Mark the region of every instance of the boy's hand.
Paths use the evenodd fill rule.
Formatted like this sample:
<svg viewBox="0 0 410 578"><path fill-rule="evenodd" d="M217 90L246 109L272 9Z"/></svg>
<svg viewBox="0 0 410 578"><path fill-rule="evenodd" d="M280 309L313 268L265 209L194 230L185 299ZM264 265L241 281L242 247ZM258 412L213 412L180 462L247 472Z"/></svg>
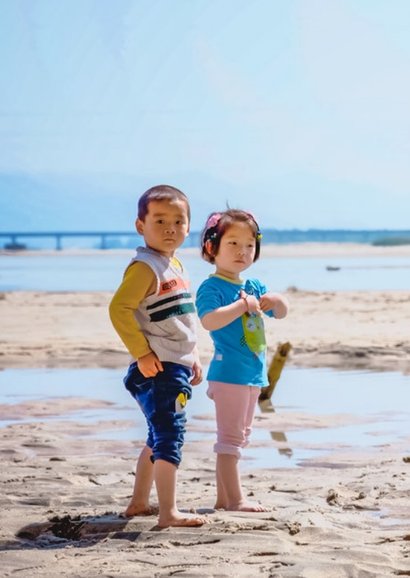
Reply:
<svg viewBox="0 0 410 578"><path fill-rule="evenodd" d="M202 367L200 363L195 361L192 367L192 368L194 375L190 382L192 386L200 384L202 380Z"/></svg>
<svg viewBox="0 0 410 578"><path fill-rule="evenodd" d="M152 352L151 352L137 359L137 364L140 371L144 377L155 377L159 371L163 371L163 367L161 362L157 356Z"/></svg>

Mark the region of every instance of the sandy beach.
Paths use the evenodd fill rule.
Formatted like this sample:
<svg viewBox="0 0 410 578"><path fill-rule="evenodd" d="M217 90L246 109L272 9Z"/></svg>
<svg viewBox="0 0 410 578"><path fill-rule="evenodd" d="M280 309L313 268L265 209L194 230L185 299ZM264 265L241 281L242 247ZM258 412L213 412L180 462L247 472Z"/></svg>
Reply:
<svg viewBox="0 0 410 578"><path fill-rule="evenodd" d="M108 430L129 427L120 420L75 421L69 416L82 409L111 408L106 399L66 398L0 405L1 420L16 420L9 426L0 428L1 486L0 559L2 576L44 577L67 576L102 576L139 577L166 576L304 578L380 578L390 576L410 576L410 432L374 448L336 447L307 466L252 470L248 463L243 478L247 494L271 509L261 514L213 511L215 492L213 444L200 438L186 444L179 476L178 500L181 509L204 512L209 522L201 528L156 528L156 516L125 519L119 515L128 501L132 490L134 461L144 440L115 440L103 435ZM410 375L410 293L404 291L348 292L309 292L288 288L291 309L288 319L266 323L270 357L279 343L291 342L290 366L396 371ZM107 292L56 293L38 292L11 292L0 294L0 369L51 368L126 368L129 358L108 319L107 306L112 295ZM318 406L316 415L300 412L260 414L254 426L289 431L308 427L322 430L355 421L350 415L324 415ZM331 256L342 248L313 245L281 249L300 256L319 252ZM212 349L207 333L199 329L199 347L203 363L208 364ZM386 248L384 255L409 255L410 248ZM385 248L360 247L371 255Z"/></svg>
<svg viewBox="0 0 410 578"><path fill-rule="evenodd" d="M283 320L265 324L268 347L268 355L272 355L279 343L289 341L292 345L292 352L288 363L305 366L344 368L362 368L382 370L396 370L408 373L410 369L410 294L404 291L384 292L308 292L295 289L286 292L292 306L289 316ZM82 293L12 292L0 294L0 312L2 323L2 331L0 337L0 368L19 367L125 367L129 360L129 356L112 328L107 311L112 294L107 292ZM200 355L204 364L209 362L212 350L210 338L204 330L198 327Z"/></svg>

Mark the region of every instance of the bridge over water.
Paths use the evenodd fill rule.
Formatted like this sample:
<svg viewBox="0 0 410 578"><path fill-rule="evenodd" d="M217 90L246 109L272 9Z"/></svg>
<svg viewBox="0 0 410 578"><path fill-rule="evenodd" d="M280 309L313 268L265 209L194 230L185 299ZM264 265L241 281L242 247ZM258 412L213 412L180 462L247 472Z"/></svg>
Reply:
<svg viewBox="0 0 410 578"><path fill-rule="evenodd" d="M82 231L70 232L66 231L44 232L20 232L0 232L0 240L5 239L4 248L12 250L27 249L26 244L22 242L27 239L51 238L55 240L55 246L56 250L63 250L63 238L95 238L99 239L99 249L105 249L109 248L107 242L109 238L128 238L136 236L136 232L132 231L115 231L111 232L103 231Z"/></svg>
<svg viewBox="0 0 410 578"><path fill-rule="evenodd" d="M130 231L76 231L32 232L0 232L0 247L9 250L22 250L30 248L23 241L29 239L50 238L55 240L55 250L63 250L63 238L94 238L99 239L99 248L104 250L110 248L109 239L122 238L128 239L135 238L135 247L138 243L136 231ZM190 236L185 242L184 246L197 246L199 239L199 233L191 233Z"/></svg>

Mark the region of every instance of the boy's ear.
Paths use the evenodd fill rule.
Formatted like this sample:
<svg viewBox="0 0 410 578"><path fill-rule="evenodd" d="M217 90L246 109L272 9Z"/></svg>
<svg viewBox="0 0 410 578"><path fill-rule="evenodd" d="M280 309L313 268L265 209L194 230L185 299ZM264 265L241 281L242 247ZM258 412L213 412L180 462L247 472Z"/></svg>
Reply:
<svg viewBox="0 0 410 578"><path fill-rule="evenodd" d="M135 227L138 233L141 235L143 234L143 224L144 224L142 220L138 218L137 218L135 222Z"/></svg>

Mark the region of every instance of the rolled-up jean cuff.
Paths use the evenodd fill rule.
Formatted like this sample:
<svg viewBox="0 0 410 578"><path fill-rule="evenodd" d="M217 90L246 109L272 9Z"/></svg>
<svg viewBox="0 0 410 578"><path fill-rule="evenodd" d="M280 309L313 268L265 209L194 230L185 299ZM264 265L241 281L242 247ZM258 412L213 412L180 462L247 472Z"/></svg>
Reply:
<svg viewBox="0 0 410 578"><path fill-rule="evenodd" d="M150 459L152 463L155 463L155 461L160 460L158 459L165 461L174 465L178 468L181 462L181 459L173 458L168 455L163 455L159 453L156 453L155 456L151 455Z"/></svg>

